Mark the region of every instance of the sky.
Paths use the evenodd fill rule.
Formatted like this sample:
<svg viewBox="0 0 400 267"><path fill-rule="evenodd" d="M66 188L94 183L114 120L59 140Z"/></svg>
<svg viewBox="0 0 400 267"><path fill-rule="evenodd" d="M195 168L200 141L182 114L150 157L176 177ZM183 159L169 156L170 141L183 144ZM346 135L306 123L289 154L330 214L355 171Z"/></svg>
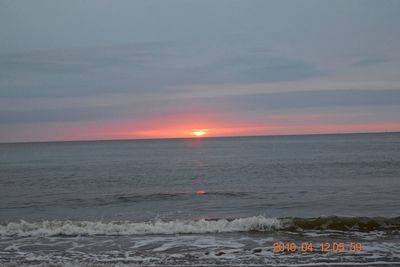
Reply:
<svg viewBox="0 0 400 267"><path fill-rule="evenodd" d="M2 0L0 6L0 142L192 137L193 131L205 131L207 136L237 136L400 131L400 1L379 0L293 1L179 0L107 1L99 0L43 1Z"/></svg>

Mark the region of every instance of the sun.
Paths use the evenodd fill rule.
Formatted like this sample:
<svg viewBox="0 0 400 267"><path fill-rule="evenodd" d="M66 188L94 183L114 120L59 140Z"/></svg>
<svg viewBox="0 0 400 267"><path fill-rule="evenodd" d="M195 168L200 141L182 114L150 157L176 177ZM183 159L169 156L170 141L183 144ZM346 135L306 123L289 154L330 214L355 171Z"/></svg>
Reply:
<svg viewBox="0 0 400 267"><path fill-rule="evenodd" d="M201 137L207 134L207 131L202 129L203 130L196 130L192 132L192 136L193 135L196 137Z"/></svg>

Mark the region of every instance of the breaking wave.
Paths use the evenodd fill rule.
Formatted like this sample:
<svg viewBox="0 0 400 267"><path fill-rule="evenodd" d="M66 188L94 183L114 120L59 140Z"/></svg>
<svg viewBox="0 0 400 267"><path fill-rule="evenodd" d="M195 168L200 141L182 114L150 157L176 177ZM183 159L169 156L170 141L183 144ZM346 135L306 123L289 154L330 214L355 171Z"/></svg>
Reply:
<svg viewBox="0 0 400 267"><path fill-rule="evenodd" d="M292 231L317 230L362 231L385 230L400 230L400 217L391 218L345 217L339 217L333 216L329 217L307 218L267 218L263 216L256 216L246 218L207 220L203 219L199 220L179 220L169 221L157 220L145 222L117 221L108 222L96 221L52 221L30 222L23 221L4 224L0 224L0 236L17 236L21 237L38 236L76 236L81 235L85 236L100 235L120 236L127 235L170 234L192 234L215 233L244 232Z"/></svg>

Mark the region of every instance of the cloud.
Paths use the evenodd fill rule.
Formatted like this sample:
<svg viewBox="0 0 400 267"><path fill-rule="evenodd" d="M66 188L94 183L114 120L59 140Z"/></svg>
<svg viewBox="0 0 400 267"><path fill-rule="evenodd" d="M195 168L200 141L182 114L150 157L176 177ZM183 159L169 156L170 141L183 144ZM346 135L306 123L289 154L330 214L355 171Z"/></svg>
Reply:
<svg viewBox="0 0 400 267"><path fill-rule="evenodd" d="M7 97L32 97L55 96L71 96L84 95L108 92L129 91L133 86L136 92L155 85L148 82L151 75L150 69L157 69L157 64L169 55L164 51L168 45L164 43L135 43L137 44L71 49L63 49L5 54L0 55L0 96Z"/></svg>
<svg viewBox="0 0 400 267"><path fill-rule="evenodd" d="M363 107L367 110L374 108L387 109L391 106L400 107L400 90L341 90L300 91L290 92L252 93L237 95L229 95L208 97L178 98L155 95L148 97L140 97L128 94L114 95L101 95L93 97L55 98L49 99L33 98L29 100L8 99L0 102L0 123L7 124L38 122L67 122L132 119L146 119L150 121L156 118L162 117L166 114L193 114L209 112L216 114L241 114L236 116L260 117L273 113L282 113L297 114L302 110L317 109L321 110L333 108L356 107Z"/></svg>
<svg viewBox="0 0 400 267"><path fill-rule="evenodd" d="M187 69L188 75L193 79L188 83L195 84L228 83L250 84L261 83L272 83L285 81L302 80L317 77L328 74L320 70L310 62L274 55L272 52L260 50L256 53L247 53L241 52L235 55L223 55L218 59L206 64ZM201 80L195 78L202 77Z"/></svg>
<svg viewBox="0 0 400 267"><path fill-rule="evenodd" d="M60 72L71 73L69 72L79 73L83 71L87 72L108 67L114 65L127 65L140 67L142 65L155 60L161 56L160 52L167 44L151 42L152 43L138 43L126 45L120 45L105 47L77 48L75 49L59 49L55 50L35 51L20 53L12 53L0 55L1 61L1 66L3 71L8 70L12 71L14 70L51 73L53 72L57 73Z"/></svg>
<svg viewBox="0 0 400 267"><path fill-rule="evenodd" d="M277 109L281 110L292 109L298 109L314 107L324 107L367 106L386 106L393 105L400 106L400 89L398 90L332 90L283 92L261 93L214 97L207 99L207 103L213 103L216 105L224 105L226 109L230 108L238 110L268 110Z"/></svg>
<svg viewBox="0 0 400 267"><path fill-rule="evenodd" d="M232 83L251 84L263 82L270 83L285 81L302 80L320 76L325 74L316 68L312 63L271 54L264 51L249 54L236 48L232 53L225 52L222 47L211 50L207 50L198 55L193 47L185 47L181 44L160 43L139 43L106 47L99 47L72 49L64 49L6 54L0 55L0 97L19 97L80 96L107 93L126 93L145 94L153 92L159 92L168 93L178 87L183 87L190 91L190 85Z"/></svg>
<svg viewBox="0 0 400 267"><path fill-rule="evenodd" d="M386 58L380 57L376 57L374 58L366 58L358 60L352 63L352 66L355 67L364 67L368 66L375 65L387 62L390 61Z"/></svg>

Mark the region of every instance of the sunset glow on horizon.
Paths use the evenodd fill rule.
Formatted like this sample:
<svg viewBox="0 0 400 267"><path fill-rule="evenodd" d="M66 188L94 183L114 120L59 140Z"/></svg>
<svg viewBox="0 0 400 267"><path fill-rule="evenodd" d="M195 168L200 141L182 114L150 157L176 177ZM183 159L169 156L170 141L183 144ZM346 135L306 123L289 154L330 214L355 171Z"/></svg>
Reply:
<svg viewBox="0 0 400 267"><path fill-rule="evenodd" d="M99 124L88 127L84 125L81 127L73 129L65 129L58 135L56 140L91 140L114 139L143 139L184 138L217 137L252 136L317 134L372 132L400 131L400 123L394 122L389 122L362 124L340 124L332 125L315 122L307 122L303 121L301 125L298 124L269 122L262 123L253 121L248 123L231 121L209 121L207 124L204 120L202 125L207 125L210 127L193 130L191 123L185 121L175 123L172 119L164 124L155 120L153 124L158 126L152 126L146 124L129 122L116 124ZM51 132L54 136L56 133L53 129L49 129L45 132ZM138 126L139 130L133 130Z"/></svg>

